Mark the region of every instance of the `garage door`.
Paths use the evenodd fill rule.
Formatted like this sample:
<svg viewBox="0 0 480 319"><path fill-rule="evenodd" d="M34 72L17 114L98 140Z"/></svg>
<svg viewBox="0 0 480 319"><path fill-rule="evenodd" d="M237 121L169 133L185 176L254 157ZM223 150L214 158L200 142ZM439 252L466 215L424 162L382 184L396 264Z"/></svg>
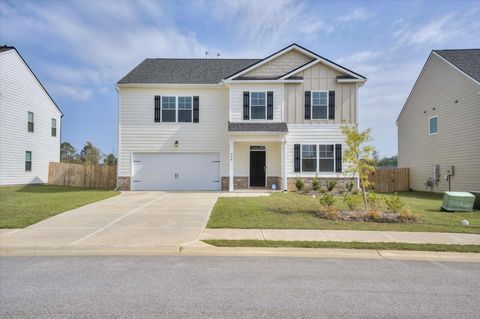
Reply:
<svg viewBox="0 0 480 319"><path fill-rule="evenodd" d="M220 190L220 162L218 153L133 153L133 167L132 190Z"/></svg>

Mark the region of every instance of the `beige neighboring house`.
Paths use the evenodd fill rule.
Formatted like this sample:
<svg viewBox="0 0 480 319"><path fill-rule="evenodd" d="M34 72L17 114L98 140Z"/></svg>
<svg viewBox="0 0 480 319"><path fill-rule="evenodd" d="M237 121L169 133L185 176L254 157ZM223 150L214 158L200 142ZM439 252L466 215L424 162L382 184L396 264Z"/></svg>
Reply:
<svg viewBox="0 0 480 319"><path fill-rule="evenodd" d="M342 175L346 164L342 159L345 142L340 127L343 121L352 124L358 124L358 90L367 78L296 44L293 44L262 59L168 59L160 58L146 59L117 83L119 99L119 146L118 187L123 190L233 190L257 188L293 189L296 176L301 176L310 182L317 172L323 182L328 178L338 179L340 184L348 180Z"/></svg>
<svg viewBox="0 0 480 319"><path fill-rule="evenodd" d="M480 191L480 49L466 49L462 50L436 50L432 51L411 92L397 120L398 132L398 153L399 167L410 167L410 178L411 188L415 190L422 190L429 189L439 192L451 190L476 192Z"/></svg>

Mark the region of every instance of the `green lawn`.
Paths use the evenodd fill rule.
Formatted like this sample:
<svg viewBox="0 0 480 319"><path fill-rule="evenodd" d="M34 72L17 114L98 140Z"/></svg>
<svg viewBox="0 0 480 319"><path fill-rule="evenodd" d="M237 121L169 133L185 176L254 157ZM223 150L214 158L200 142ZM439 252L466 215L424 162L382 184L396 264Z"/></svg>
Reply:
<svg viewBox="0 0 480 319"><path fill-rule="evenodd" d="M355 230L406 231L476 233L480 233L480 212L464 213L449 213L440 211L442 199L442 194L423 192L407 192L398 194L411 210L418 214L420 218L420 222L407 224L339 221L335 221L319 218L314 215L319 208L319 200L306 195L294 193L275 193L267 197L245 197L219 198L213 210L207 228L246 228L279 229L332 229ZM459 222L463 219L470 220L470 226L462 226Z"/></svg>
<svg viewBox="0 0 480 319"><path fill-rule="evenodd" d="M480 253L480 245L458 245L436 244L422 244L400 243L391 243L375 242L371 243L359 242L343 242L321 241L277 241L255 240L203 240L207 243L219 247L268 247L277 248L281 247L296 248L330 248L353 249L396 250L423 251L455 252Z"/></svg>
<svg viewBox="0 0 480 319"><path fill-rule="evenodd" d="M47 218L62 212L117 195L119 192L111 190L87 189L58 186L44 185L27 185L25 186L8 186L0 187L0 228L23 228Z"/></svg>

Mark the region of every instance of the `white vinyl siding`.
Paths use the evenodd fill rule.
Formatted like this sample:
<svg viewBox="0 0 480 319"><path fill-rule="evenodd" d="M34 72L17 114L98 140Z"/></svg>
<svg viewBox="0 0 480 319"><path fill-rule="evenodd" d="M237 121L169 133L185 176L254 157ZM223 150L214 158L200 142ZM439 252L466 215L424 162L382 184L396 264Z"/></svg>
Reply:
<svg viewBox="0 0 480 319"><path fill-rule="evenodd" d="M229 120L232 122L243 122L243 92L264 92L273 91L273 120L263 120L255 120L258 121L262 121L271 123L274 122L284 122L283 113L283 85L281 84L262 83L256 84L238 84L234 83L229 85L230 103L230 116Z"/></svg>
<svg viewBox="0 0 480 319"><path fill-rule="evenodd" d="M11 50L0 53L0 68L1 72L0 81L0 185L24 184L33 183L48 183L48 162L60 162L60 120L61 116L60 112L15 50ZM25 165L26 151L31 151L33 160L31 171L25 171ZM28 132L28 112L34 113L34 132ZM57 119L57 137L51 137L51 118Z"/></svg>
<svg viewBox="0 0 480 319"><path fill-rule="evenodd" d="M410 167L410 187L415 190L425 190L425 183L427 179L432 177L432 165L439 164L441 179L433 191L440 192L448 190L448 182L445 177L449 166L455 166L455 174L451 179L451 186L453 191L480 191L480 185L480 94L480 86L467 76L450 65L441 58L433 54L427 63L398 119L398 154L400 167ZM438 116L438 134L429 136L429 118L433 116Z"/></svg>
<svg viewBox="0 0 480 319"><path fill-rule="evenodd" d="M220 167L222 176L228 176L228 89L218 88L208 88L203 89L197 88L186 88L182 89L172 88L120 88L119 93L120 106L119 111L119 153L118 176L131 176L131 156L133 152L211 152L220 153ZM200 122L195 124L178 122L172 123L156 123L152 121L154 114L154 99L155 95L166 96L199 96L199 106ZM174 147L177 140L179 147Z"/></svg>

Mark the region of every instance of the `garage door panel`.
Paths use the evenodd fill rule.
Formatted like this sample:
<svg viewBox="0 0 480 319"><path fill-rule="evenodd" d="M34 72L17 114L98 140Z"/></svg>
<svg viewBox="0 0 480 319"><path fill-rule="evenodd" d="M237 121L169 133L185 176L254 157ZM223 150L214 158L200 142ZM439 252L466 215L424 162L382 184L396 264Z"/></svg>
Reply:
<svg viewBox="0 0 480 319"><path fill-rule="evenodd" d="M134 153L133 158L133 173L132 190L220 190L220 166L218 153Z"/></svg>

